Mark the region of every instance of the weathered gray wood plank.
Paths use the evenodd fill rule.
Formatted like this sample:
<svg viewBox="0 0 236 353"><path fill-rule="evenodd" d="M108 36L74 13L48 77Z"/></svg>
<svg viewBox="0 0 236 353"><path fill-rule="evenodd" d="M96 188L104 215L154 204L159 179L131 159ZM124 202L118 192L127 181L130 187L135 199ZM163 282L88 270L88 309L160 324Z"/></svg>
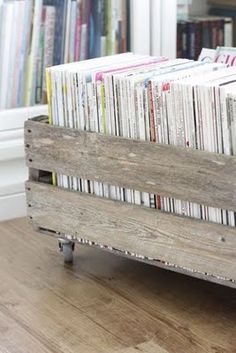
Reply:
<svg viewBox="0 0 236 353"><path fill-rule="evenodd" d="M170 214L151 209L101 198L86 194L63 189L49 185L32 182L27 182L27 199L31 206L28 211L35 227L41 227L110 246L121 250L125 250L151 258L171 263L186 269L190 269L215 276L224 277L236 281L236 229L211 223Z"/></svg>
<svg viewBox="0 0 236 353"><path fill-rule="evenodd" d="M216 154L190 149L116 137L53 126L33 121L27 121L25 127L25 140L28 166L33 168L56 172L67 175L74 176L128 188L180 199L229 210L236 210L236 157Z"/></svg>
<svg viewBox="0 0 236 353"><path fill-rule="evenodd" d="M137 256L133 254L126 251L122 251L118 249L111 247L106 247L97 243L85 242L78 237L74 238L73 236L73 242L78 243L83 246L87 246L95 248L101 249L105 252L111 253L115 255L127 258L147 264L158 267L163 269L197 278L203 280L227 286L228 287L236 288L236 282L229 279L219 277L215 277L214 275L207 274L195 271L191 271L182 267L177 266L166 262L162 262L156 259L151 260L146 257ZM42 234L47 235L51 237L60 239L71 240L71 236L68 234L56 233L55 231L46 229L45 228L36 226L32 218L31 224L36 231Z"/></svg>

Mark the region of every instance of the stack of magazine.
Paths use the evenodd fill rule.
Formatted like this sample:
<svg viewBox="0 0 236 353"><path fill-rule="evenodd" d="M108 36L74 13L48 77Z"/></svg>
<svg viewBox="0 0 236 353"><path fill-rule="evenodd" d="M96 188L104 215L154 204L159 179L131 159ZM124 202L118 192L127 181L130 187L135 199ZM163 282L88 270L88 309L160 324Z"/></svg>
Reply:
<svg viewBox="0 0 236 353"><path fill-rule="evenodd" d="M47 88L50 111L51 124L77 129L96 132L129 138L174 145L231 155L236 153L236 67L229 67L224 63L213 63L183 59L169 60L163 57L153 57L127 53L52 67L47 70ZM226 225L235 226L235 214L231 211L218 209L185 201L118 187L101 183L58 174L54 176L54 181L58 186L94 194L98 196L145 206Z"/></svg>

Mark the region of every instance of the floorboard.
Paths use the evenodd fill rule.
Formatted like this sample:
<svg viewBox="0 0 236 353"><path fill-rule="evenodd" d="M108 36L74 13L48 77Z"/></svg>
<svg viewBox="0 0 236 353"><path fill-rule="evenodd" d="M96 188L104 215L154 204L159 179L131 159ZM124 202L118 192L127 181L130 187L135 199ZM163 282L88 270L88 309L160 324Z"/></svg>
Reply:
<svg viewBox="0 0 236 353"><path fill-rule="evenodd" d="M236 353L236 290L178 274L88 247L76 246L74 264L65 266L62 257L57 250L57 241L50 237L36 233L31 228L25 218L0 223L0 353L72 353L76 352L87 353L136 353Z"/></svg>

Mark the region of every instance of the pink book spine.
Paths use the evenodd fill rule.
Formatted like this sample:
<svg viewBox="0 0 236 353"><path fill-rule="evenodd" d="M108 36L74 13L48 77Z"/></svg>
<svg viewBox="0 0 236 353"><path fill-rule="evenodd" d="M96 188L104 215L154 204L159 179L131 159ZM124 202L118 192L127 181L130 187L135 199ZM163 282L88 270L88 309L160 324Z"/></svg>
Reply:
<svg viewBox="0 0 236 353"><path fill-rule="evenodd" d="M168 59L164 57L162 57L151 60L147 61L149 62L138 63L134 65L125 66L119 67L121 68L112 69L100 72L96 74L95 79L97 81L102 81L103 77L104 74L114 72L119 72L124 70L136 68L149 65L151 64L164 62L167 61L168 61Z"/></svg>
<svg viewBox="0 0 236 353"><path fill-rule="evenodd" d="M75 44L75 52L74 59L75 61L79 61L80 56L80 52L81 34L81 24L82 20L81 15L81 2L78 2L77 5L77 20L76 27Z"/></svg>

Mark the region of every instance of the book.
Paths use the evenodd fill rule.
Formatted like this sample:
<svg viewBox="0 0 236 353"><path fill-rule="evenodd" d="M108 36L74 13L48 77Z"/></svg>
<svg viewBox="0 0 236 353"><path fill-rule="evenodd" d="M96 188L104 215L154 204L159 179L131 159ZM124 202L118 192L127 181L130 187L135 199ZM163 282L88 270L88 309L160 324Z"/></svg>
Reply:
<svg viewBox="0 0 236 353"><path fill-rule="evenodd" d="M229 66L235 66L236 64L236 48L228 47L217 47L214 61L217 62L226 64Z"/></svg>
<svg viewBox="0 0 236 353"><path fill-rule="evenodd" d="M55 7L56 15L55 30L54 43L53 64L54 65L58 65L62 63L63 62L64 48L63 49L64 41L64 36L66 23L67 5L67 0L62 1L60 0L44 0L44 5L47 6L53 6Z"/></svg>
<svg viewBox="0 0 236 353"><path fill-rule="evenodd" d="M42 86L43 94L42 99L39 100L46 104L46 73L45 69L52 66L53 64L54 42L55 29L56 17L56 10L55 6L44 6L45 16L45 25L44 38L43 59L43 66L42 71L43 69L42 80Z"/></svg>
<svg viewBox="0 0 236 353"><path fill-rule="evenodd" d="M232 8L223 7L225 8L217 7L210 7L209 12L210 15L222 16L222 17L226 18L226 22L228 23L230 17L232 20L232 25L230 25L230 32L229 36L231 36L231 33L233 33L232 38L230 37L227 37L227 43L229 43L229 46L236 46L236 9L235 7L231 9ZM227 45L226 43L223 44ZM227 27L228 28L229 30L229 27Z"/></svg>
<svg viewBox="0 0 236 353"><path fill-rule="evenodd" d="M38 45L40 41L40 29L42 9L42 4L43 6L42 0L39 0L34 2L33 6L31 30L32 36L31 34L28 50L26 65L26 77L24 91L24 105L33 105L35 101L35 95L37 68Z"/></svg>
<svg viewBox="0 0 236 353"><path fill-rule="evenodd" d="M196 61L200 54L202 48L216 49L217 46L226 46L226 43L232 43L232 31L233 25L231 17L219 16L199 16L191 17L187 20L183 21L178 21L177 28L177 57L185 57Z"/></svg>
<svg viewBox="0 0 236 353"><path fill-rule="evenodd" d="M208 62L214 62L214 61L216 54L216 49L202 48L201 52L198 58L199 61Z"/></svg>

